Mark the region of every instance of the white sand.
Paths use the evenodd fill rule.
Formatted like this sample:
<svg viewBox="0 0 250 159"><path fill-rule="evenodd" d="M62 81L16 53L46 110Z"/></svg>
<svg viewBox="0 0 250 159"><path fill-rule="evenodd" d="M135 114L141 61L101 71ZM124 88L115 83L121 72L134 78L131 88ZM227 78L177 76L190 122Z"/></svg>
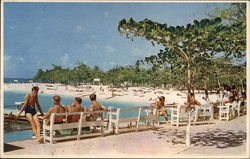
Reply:
<svg viewBox="0 0 250 159"><path fill-rule="evenodd" d="M157 100L159 96L166 96L166 104L177 103L183 104L187 99L187 93L171 89L170 90L162 89L145 88L133 87L129 87L128 90L119 89L115 89L114 95L116 96L112 97L112 88L108 88L108 86L90 85L82 85L78 87L70 86L71 85L66 86L61 84L53 84L31 83L12 83L10 84L4 84L4 90L19 91L31 92L31 88L34 86L38 86L40 88L39 93L42 94L48 94L59 95L70 96L77 97L75 96L84 97L88 97L92 93L96 93L97 99L101 99L111 101L115 101L136 102L141 103L145 105L149 105ZM195 98L203 104L207 102L201 98L204 97L204 93L198 94L198 91ZM216 101L218 97L214 94L209 96L211 101Z"/></svg>

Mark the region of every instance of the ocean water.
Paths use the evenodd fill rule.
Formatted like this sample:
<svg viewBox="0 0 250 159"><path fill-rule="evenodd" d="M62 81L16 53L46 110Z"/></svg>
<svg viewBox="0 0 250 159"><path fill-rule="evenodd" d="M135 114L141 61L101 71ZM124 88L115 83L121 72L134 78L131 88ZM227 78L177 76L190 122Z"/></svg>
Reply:
<svg viewBox="0 0 250 159"><path fill-rule="evenodd" d="M27 83L31 80L33 79L30 78L4 78L4 83L12 83L15 81L13 80L18 80L19 83Z"/></svg>
<svg viewBox="0 0 250 159"><path fill-rule="evenodd" d="M4 106L14 105L16 103L14 102L19 102L24 100L24 96L30 92L24 92L8 91L4 91L4 98L3 96L4 102ZM12 132L4 133L4 142L17 141L21 140L30 139L32 138L32 131L30 130L28 131L24 131ZM146 106L145 104L128 102L118 102L102 100L98 100L98 102L102 103L103 105L107 107L112 106L115 108L129 108L133 107ZM47 112L50 107L53 106L52 99L53 95L51 95L39 94L38 96L40 105L41 105L43 112ZM68 105L72 103L74 99L74 97L61 96L61 104L64 105ZM121 113L121 117L129 117L136 116L136 112L135 111L131 112L132 111L125 111ZM82 106L89 108L90 104L90 102L89 98L83 98ZM14 107L4 107L7 109L17 109ZM145 115L144 111L141 115ZM39 111L37 109L37 111L39 115Z"/></svg>

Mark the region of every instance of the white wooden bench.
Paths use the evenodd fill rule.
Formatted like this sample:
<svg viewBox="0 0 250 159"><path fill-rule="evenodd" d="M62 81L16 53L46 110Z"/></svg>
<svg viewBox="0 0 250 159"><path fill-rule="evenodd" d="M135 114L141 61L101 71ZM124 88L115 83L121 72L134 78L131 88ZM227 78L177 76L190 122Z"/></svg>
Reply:
<svg viewBox="0 0 250 159"><path fill-rule="evenodd" d="M187 113L183 105L178 104L175 108L171 108L171 125L174 126L179 127L181 125L187 125L188 121L188 111ZM196 110L197 109L192 109L191 114L191 124L193 124L195 120Z"/></svg>
<svg viewBox="0 0 250 159"><path fill-rule="evenodd" d="M237 116L238 118L241 114L241 112L243 116L246 112L246 101L237 101L239 102L235 101L234 101L232 105L232 116L235 117L236 117L235 111L236 113L237 111ZM244 103L242 106L241 103L244 102Z"/></svg>
<svg viewBox="0 0 250 159"><path fill-rule="evenodd" d="M60 113L52 113L50 118L48 119L44 119L43 122L43 132L44 142L49 141L50 143L54 143L52 142L62 140L75 139L80 140L81 137L86 137L97 136L101 135L102 137L104 134L104 113L107 111L95 111L93 112L80 112ZM80 115L80 119L76 122L71 123L67 123L67 120L65 123L57 124L54 123L56 115L57 116L63 116L66 115ZM77 134L72 134L72 133L64 135L54 135L54 131L65 130L67 129L78 129ZM94 113L98 113L100 114L100 118L97 119L97 121L86 121L85 116L86 118L86 115L92 114ZM82 128L86 128L84 127L90 127L90 131L86 133L82 133ZM92 127L97 128L95 127L100 127L101 130L96 132L92 132L91 129Z"/></svg>
<svg viewBox="0 0 250 159"><path fill-rule="evenodd" d="M140 129L148 128L150 126L152 129L154 126L154 122L155 124L156 119L155 115L153 113L149 113L144 116L142 116L142 110L147 110L150 108L148 107L144 107L126 108L122 109L118 108L119 109L114 109L109 107L109 124L108 128L111 133L114 129L115 130L115 134L119 134L120 131L118 130L129 131L133 130L137 131ZM135 116L131 117L121 117L121 112L132 113L130 112L135 112L136 114ZM144 127L139 127L139 125L141 121L143 121L145 122ZM123 124L128 124L127 126L125 125L122 127L122 123ZM133 126L133 121L135 124L135 126Z"/></svg>
<svg viewBox="0 0 250 159"><path fill-rule="evenodd" d="M222 101L218 107L219 107L219 119L220 121L224 120L228 121L232 119L232 112L233 114L232 109L233 105L232 103L228 103L224 104Z"/></svg>
<svg viewBox="0 0 250 159"><path fill-rule="evenodd" d="M214 123L214 117L213 113L214 113L213 105L202 105L200 106L196 106L196 112L195 112L196 114L195 115L194 124L204 124L208 123L206 124Z"/></svg>

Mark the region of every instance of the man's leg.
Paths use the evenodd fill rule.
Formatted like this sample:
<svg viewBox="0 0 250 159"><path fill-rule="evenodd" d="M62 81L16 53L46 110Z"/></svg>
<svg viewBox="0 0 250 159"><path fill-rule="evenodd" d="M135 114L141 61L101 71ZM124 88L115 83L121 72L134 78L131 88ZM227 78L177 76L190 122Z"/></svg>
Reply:
<svg viewBox="0 0 250 159"><path fill-rule="evenodd" d="M33 131L36 136L38 136L37 133L35 122L33 119L32 114L28 113L27 112L26 116L28 120L31 125Z"/></svg>
<svg viewBox="0 0 250 159"><path fill-rule="evenodd" d="M166 109L164 112L164 115L167 122L168 120L168 114Z"/></svg>
<svg viewBox="0 0 250 159"><path fill-rule="evenodd" d="M37 134L38 139L39 141L41 137L40 134L40 122L37 114L36 113L33 117L33 119L35 123Z"/></svg>

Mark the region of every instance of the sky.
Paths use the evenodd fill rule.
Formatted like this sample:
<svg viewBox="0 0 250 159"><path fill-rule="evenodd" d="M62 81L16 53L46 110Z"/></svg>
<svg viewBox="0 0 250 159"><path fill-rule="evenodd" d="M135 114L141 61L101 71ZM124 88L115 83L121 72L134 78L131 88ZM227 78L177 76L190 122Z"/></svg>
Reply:
<svg viewBox="0 0 250 159"><path fill-rule="evenodd" d="M61 66L64 68L72 68L76 66L78 62L84 63L91 67L95 65L99 66L104 72L116 66L121 66L134 65L137 60L142 59L148 56L158 53L162 46L154 46L148 41L142 38L136 38L133 42L118 32L117 28L120 20L124 19L132 18L136 21L140 21L146 18L161 23L166 23L173 26L190 24L195 19L207 18L206 12L216 7L226 7L229 3L145 3L125 2L127 3L99 2L57 3L45 2L41 3L27 2L4 2L4 9L4 76L6 78L33 78L39 68L44 70L53 68L52 64Z"/></svg>

